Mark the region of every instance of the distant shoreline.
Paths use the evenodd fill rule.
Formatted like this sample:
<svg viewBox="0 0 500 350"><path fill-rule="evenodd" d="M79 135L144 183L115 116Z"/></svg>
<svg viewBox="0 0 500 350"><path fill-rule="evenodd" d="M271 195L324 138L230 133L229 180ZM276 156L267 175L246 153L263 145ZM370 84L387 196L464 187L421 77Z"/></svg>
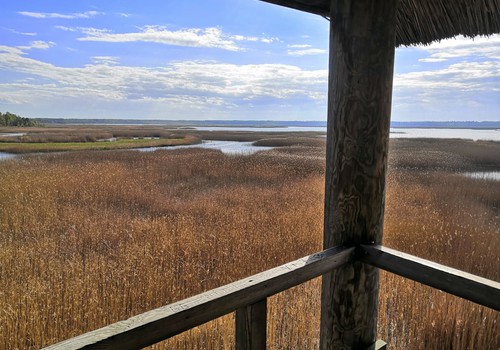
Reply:
<svg viewBox="0 0 500 350"><path fill-rule="evenodd" d="M198 126L207 127L239 127L272 128L295 127L326 127L326 121L287 121L229 120L152 120L130 119L74 119L52 118L35 118L34 120L44 124L77 125L156 125L161 126L194 127ZM448 121L444 122L424 121L403 122L393 121L390 128L409 128L432 129L500 129L500 121Z"/></svg>

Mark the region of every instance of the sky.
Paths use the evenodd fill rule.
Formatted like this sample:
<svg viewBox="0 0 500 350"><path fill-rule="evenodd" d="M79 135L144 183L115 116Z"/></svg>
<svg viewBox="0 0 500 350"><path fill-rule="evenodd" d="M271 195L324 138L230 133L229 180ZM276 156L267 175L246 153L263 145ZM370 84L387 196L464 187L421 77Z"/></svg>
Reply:
<svg viewBox="0 0 500 350"><path fill-rule="evenodd" d="M3 1L0 12L0 112L8 111L25 117L38 118L88 118L193 120L198 119L265 120L326 120L329 22L322 17L285 8L256 0L71 0ZM396 52L392 116L392 121L500 121L500 35L470 39L459 37L419 47L398 48Z"/></svg>

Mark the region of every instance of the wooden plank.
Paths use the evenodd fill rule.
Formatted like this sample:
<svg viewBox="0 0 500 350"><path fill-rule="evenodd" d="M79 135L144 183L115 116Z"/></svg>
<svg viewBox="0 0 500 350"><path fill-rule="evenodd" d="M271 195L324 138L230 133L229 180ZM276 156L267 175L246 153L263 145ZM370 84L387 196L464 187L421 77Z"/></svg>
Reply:
<svg viewBox="0 0 500 350"><path fill-rule="evenodd" d="M380 246L362 245L365 254L360 258L364 262L402 276L474 302L487 307L500 311L500 283L480 277L427 260L392 249Z"/></svg>
<svg viewBox="0 0 500 350"><path fill-rule="evenodd" d="M329 85L325 203L324 248L341 244L380 243L382 237L389 130L391 107L397 0L330 0L330 44ZM358 262L344 266L323 277L320 345L320 349L365 349L376 341L376 332L379 276L376 268Z"/></svg>
<svg viewBox="0 0 500 350"><path fill-rule="evenodd" d="M236 310L244 306L255 303L277 293L319 276L348 262L353 259L354 247L340 246L319 252L241 280L175 303L141 314L131 318L45 348L50 350L93 349L138 349L148 346Z"/></svg>
<svg viewBox="0 0 500 350"><path fill-rule="evenodd" d="M236 311L236 350L266 350L267 332L267 299L264 299L256 303L240 308Z"/></svg>

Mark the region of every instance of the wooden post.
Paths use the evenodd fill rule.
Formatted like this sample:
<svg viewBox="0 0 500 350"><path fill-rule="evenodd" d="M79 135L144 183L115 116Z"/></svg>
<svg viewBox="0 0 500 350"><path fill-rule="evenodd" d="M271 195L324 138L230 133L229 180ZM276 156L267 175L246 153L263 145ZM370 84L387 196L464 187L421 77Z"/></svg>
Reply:
<svg viewBox="0 0 500 350"><path fill-rule="evenodd" d="M395 36L395 17L397 0L330 0L330 48L328 118L327 140L324 244L325 248L342 244L381 243L385 200L385 184L391 107ZM376 332L379 276L378 269L360 262L355 262L342 266L334 272L323 275L320 344L320 349L364 349L376 342Z"/></svg>
<svg viewBox="0 0 500 350"><path fill-rule="evenodd" d="M236 311L236 350L266 350L267 326L267 299L264 299L254 304L248 305Z"/></svg>

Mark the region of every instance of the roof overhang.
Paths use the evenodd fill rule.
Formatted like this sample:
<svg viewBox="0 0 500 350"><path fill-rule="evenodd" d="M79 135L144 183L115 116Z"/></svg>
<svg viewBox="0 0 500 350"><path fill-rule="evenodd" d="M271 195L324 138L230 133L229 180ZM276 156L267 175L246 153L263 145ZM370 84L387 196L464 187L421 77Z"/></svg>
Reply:
<svg viewBox="0 0 500 350"><path fill-rule="evenodd" d="M400 0L397 12L396 46L409 46L423 44L428 44L435 41L460 35L471 37L500 33L500 0ZM336 0L260 0L267 2L327 17L330 15L330 2Z"/></svg>

